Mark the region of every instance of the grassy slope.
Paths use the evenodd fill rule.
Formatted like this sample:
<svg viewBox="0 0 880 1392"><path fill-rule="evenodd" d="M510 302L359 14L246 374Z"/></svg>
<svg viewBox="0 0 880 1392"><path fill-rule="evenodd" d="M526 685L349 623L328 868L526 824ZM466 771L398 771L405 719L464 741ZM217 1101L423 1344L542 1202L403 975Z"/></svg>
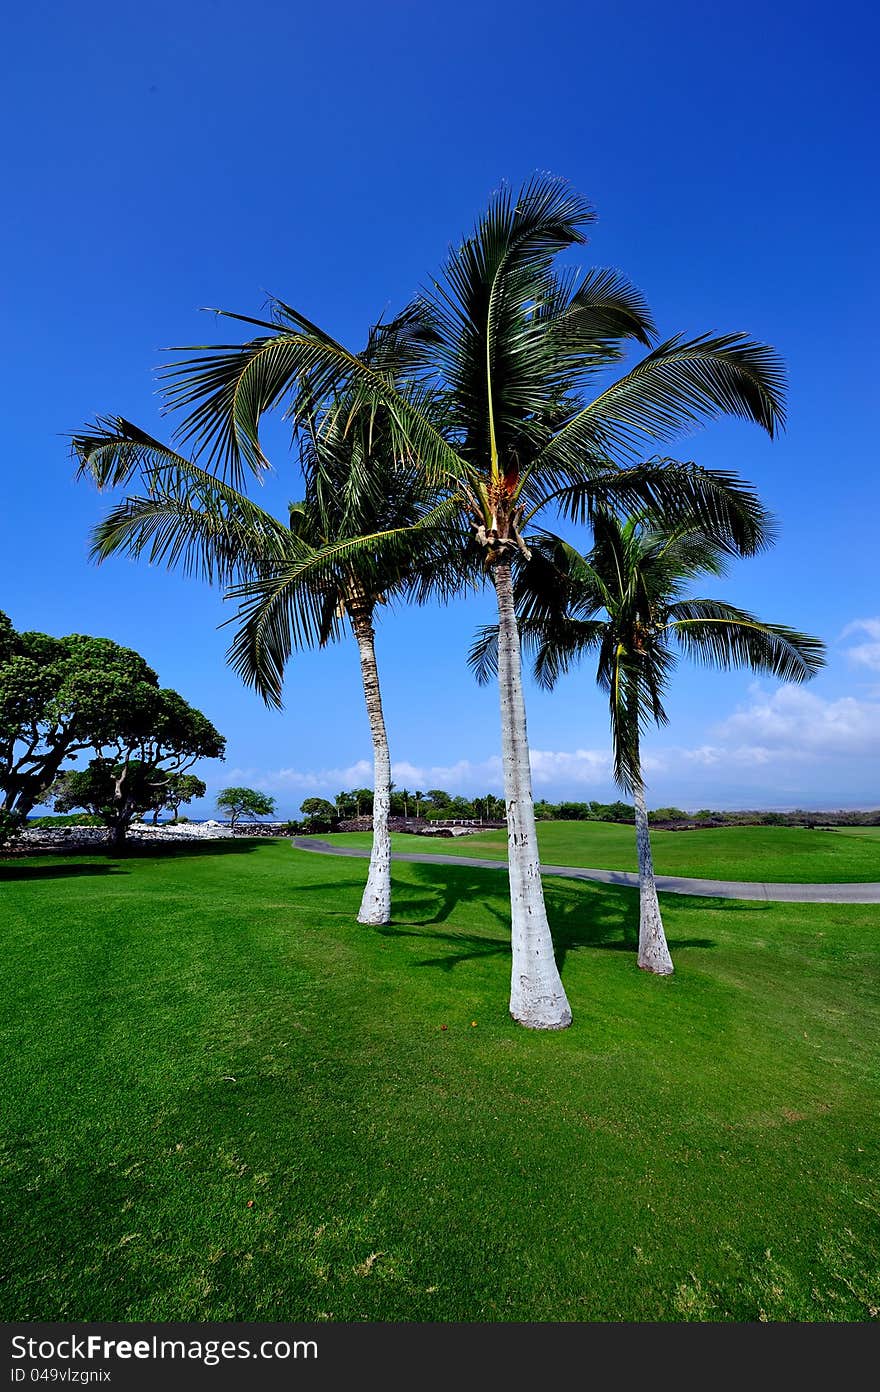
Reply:
<svg viewBox="0 0 880 1392"><path fill-rule="evenodd" d="M666 900L667 929L678 970L668 981L644 976L633 963L636 896L631 891L548 880L548 901L576 1024L561 1035L524 1032L505 1015L509 969L505 905L495 873L408 865L395 868L395 925L380 931L353 922L366 867L265 842L119 862L87 857L0 865L0 901L4 905L3 1110L2 1316L7 1319L852 1320L871 1318L879 1307L876 1175L880 1153L876 1090L880 1037L877 966L880 908Z"/></svg>
<svg viewBox="0 0 880 1392"><path fill-rule="evenodd" d="M688 832L652 831L656 873L702 878L803 883L880 881L880 848L877 837L794 828L746 827L710 829ZM632 871L637 869L634 828L609 823L556 821L538 824L542 860L548 864ZM393 839L395 849L506 860L506 837L504 831L491 831L452 839L397 835ZM370 846L370 833L346 833L327 838L342 844Z"/></svg>

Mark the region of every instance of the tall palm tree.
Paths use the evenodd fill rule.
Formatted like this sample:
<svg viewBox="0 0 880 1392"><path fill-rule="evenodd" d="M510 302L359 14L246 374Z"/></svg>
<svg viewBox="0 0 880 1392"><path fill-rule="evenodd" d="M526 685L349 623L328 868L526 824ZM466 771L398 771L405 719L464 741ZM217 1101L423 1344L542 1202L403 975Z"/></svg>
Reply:
<svg viewBox="0 0 880 1392"><path fill-rule="evenodd" d="M499 687L508 830L512 931L511 1014L526 1026L559 1029L571 1022L570 1008L557 970L541 887L511 568L514 557L527 555L521 529L539 509L552 503L571 516L588 516L594 504L611 499L623 508L661 502L672 511L696 508L706 525L753 551L761 544L763 513L752 491L730 475L667 459L643 460L645 441L660 442L725 411L755 421L772 435L782 423L783 373L774 351L739 334L668 340L593 396L585 390L597 373L619 362L628 341L652 347L654 329L641 295L614 271L555 272L557 254L584 242L593 209L564 182L542 175L513 195L507 187L496 193L470 236L451 254L441 274L393 326L409 355L405 372L396 376L365 361L282 300L273 300L269 319L227 315L260 330L248 342L183 349L185 356L167 368L166 402L187 412L180 436L210 461L231 470L261 467L260 424L263 413L278 407L296 422L303 388L332 415L340 390L370 414L380 402L394 433L396 453L444 487L473 531L473 551L495 591L499 618ZM261 584L249 591L259 609Z"/></svg>
<svg viewBox="0 0 880 1392"><path fill-rule="evenodd" d="M119 503L96 529L92 552L100 561L119 551L221 582L232 599L257 578L273 596L256 619L244 600L228 656L232 665L269 705L280 707L284 670L292 650L340 639L347 619L357 644L374 757L373 838L368 878L357 917L362 924L385 924L391 917L390 834L391 763L375 651L374 615L377 607L404 593L423 599L430 589L443 589L441 575L455 551L436 492L423 473L402 470L388 453L380 426L360 416L354 429L344 431L341 414L331 429L319 434L312 417L300 431L300 454L306 481L305 499L290 505L287 527L232 486L120 418L100 419L93 428L74 437L73 446L81 471L103 487L140 478L146 493ZM360 455L370 449L368 469Z"/></svg>
<svg viewBox="0 0 880 1392"><path fill-rule="evenodd" d="M634 800L639 871L640 907L638 966L663 976L673 971L656 892L641 756L641 736L649 723L667 723L663 700L679 652L699 662L724 669L742 665L789 682L807 681L824 663L823 642L782 625L769 623L720 600L685 597L689 584L697 575L723 575L729 554L698 526L663 527L642 516L623 520L607 510L594 514L594 544L587 557L548 532L530 541L533 562L519 571L514 591L523 639L535 653L535 676L547 690L584 655L597 653L597 683L608 694L615 780ZM487 681L497 667L497 630L485 627L471 649L470 660L480 680Z"/></svg>

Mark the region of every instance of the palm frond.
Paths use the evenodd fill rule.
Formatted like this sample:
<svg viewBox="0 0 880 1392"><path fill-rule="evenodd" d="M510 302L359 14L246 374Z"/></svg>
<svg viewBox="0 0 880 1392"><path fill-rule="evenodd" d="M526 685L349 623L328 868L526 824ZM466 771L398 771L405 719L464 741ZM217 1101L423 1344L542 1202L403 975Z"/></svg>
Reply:
<svg viewBox="0 0 880 1392"><path fill-rule="evenodd" d="M754 488L732 472L706 469L692 462L654 458L631 468L606 467L582 481L551 489L536 499L531 515L553 502L572 522L592 524L600 508L616 508L626 512L646 512L668 529L684 526L699 529L721 549L735 555L753 555L771 544L775 534L775 521L760 500Z"/></svg>
<svg viewBox="0 0 880 1392"><path fill-rule="evenodd" d="M121 416L98 416L93 424L70 436L71 453L77 464L76 478L88 478L101 490L125 485L137 477L149 483L158 478L171 481L188 471L191 461Z"/></svg>
<svg viewBox="0 0 880 1392"><path fill-rule="evenodd" d="M766 623L747 612L720 601L705 599L689 599L670 606L668 627L688 656L702 663L725 669L735 666L745 666L757 672L766 672L786 682L802 682L811 678L825 663L825 646L821 640L783 625Z"/></svg>
<svg viewBox="0 0 880 1392"><path fill-rule="evenodd" d="M755 422L773 438L785 425L785 369L774 349L738 333L716 336L705 334L689 341L675 336L657 347L626 374L572 416L547 443L536 461L539 467L548 459L576 461L582 451L603 452L622 461L636 459L650 442L668 441L694 430L700 423L728 414Z"/></svg>
<svg viewBox="0 0 880 1392"><path fill-rule="evenodd" d="M590 205L564 181L540 175L514 195L507 186L497 192L473 231L449 256L438 279L417 298L410 310L422 321L425 341L432 344L430 360L455 411L455 431L459 451L473 467L494 479L510 478L534 451L534 441L546 435L545 419L575 378L565 347L551 341L553 326L570 299L567 279L554 276L551 262L560 251L584 241L584 229L595 217Z"/></svg>
<svg viewBox="0 0 880 1392"><path fill-rule="evenodd" d="M205 453L210 463L238 474L244 465L256 471L269 466L258 440L262 415L287 400L287 415L296 425L315 402L348 400L346 409L373 410L378 402L384 408L397 457L417 457L427 475L436 480L464 477L470 470L430 418L431 389L419 383L394 385L386 368L372 366L285 304L282 312L299 326L299 331L277 329L274 335L235 345L218 345L210 350L179 350L194 354L164 367L166 407L186 412L174 438L190 443L198 455Z"/></svg>
<svg viewBox="0 0 880 1392"><path fill-rule="evenodd" d="M498 624L484 625L477 630L468 653L467 662L480 686L486 685L498 675Z"/></svg>
<svg viewBox="0 0 880 1392"><path fill-rule="evenodd" d="M325 645L339 637L342 630L342 618L337 593L321 592L320 588L289 581L287 585L267 586L264 597L255 591L249 603L241 605L235 618L226 622L237 624L233 639L227 651L227 661L246 684L254 688L269 707L282 708L282 690L286 664L295 650Z"/></svg>
<svg viewBox="0 0 880 1392"><path fill-rule="evenodd" d="M92 532L91 555L100 562L117 553L139 558L145 555L149 562L213 583L227 584L238 578L259 573L266 565L276 564L296 550L294 540L270 515L261 512L260 518L230 507L224 500L199 494L194 490L168 492L159 488L147 497L130 496L114 507Z"/></svg>
<svg viewBox="0 0 880 1392"><path fill-rule="evenodd" d="M621 356L623 344L630 339L650 348L656 331L651 313L643 294L614 268L591 268L573 288L553 327L553 336L559 347L577 359L579 375L613 362Z"/></svg>
<svg viewBox="0 0 880 1392"><path fill-rule="evenodd" d="M601 621L564 618L552 625L525 619L521 626L523 645L533 656L533 670L536 681L545 690L552 690L562 676L566 674L589 653L595 651L601 644L606 625Z"/></svg>
<svg viewBox="0 0 880 1392"><path fill-rule="evenodd" d="M150 561L224 583L255 568L262 560L289 553L290 533L280 522L242 493L121 417L99 417L92 427L71 437L79 475L92 477L100 489L129 483L135 478L148 490L145 496L133 495L114 507L92 533L91 557L101 562L118 551L136 558L146 554Z"/></svg>
<svg viewBox="0 0 880 1392"><path fill-rule="evenodd" d="M280 707L284 670L294 650L322 644L339 634L339 626L328 625L326 603L329 594L342 609L354 599L371 604L388 589L402 591L410 584L417 585L419 569L442 573L449 526L457 521L460 507L456 498L440 503L416 523L370 535L347 537L292 558L289 563L264 567L260 574L229 588L228 598L238 600L237 627L227 658L246 684L253 686L267 703Z"/></svg>
<svg viewBox="0 0 880 1392"><path fill-rule="evenodd" d="M643 783L641 763L641 735L646 724L645 712L638 674L628 670L625 664L618 658L615 663L614 677L609 686L609 698L612 738L612 771L615 782L624 793L632 795Z"/></svg>

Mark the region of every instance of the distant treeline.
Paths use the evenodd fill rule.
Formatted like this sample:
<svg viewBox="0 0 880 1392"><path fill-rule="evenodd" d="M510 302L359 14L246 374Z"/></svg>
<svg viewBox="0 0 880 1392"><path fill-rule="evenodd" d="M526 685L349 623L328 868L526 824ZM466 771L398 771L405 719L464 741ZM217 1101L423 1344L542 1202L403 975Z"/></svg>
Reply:
<svg viewBox="0 0 880 1392"><path fill-rule="evenodd" d="M787 812L754 810L730 811L716 811L705 809L690 814L676 808L661 808L649 812L649 820L653 823L685 824L696 826L705 825L738 826L758 825L775 826L823 827L842 826L880 826L880 809L851 811L843 810L838 811L795 809Z"/></svg>
<svg viewBox="0 0 880 1392"><path fill-rule="evenodd" d="M655 826L679 829L720 826L880 826L880 809L864 811L817 811L798 809L787 812L754 810L738 811L702 810L690 813L673 805L650 810L648 819ZM434 789L441 802L429 802L426 794L422 795L418 812L411 793L393 795L392 817L407 820L504 822L504 800L493 795L470 800ZM356 804L353 793L342 795L341 807L323 798L309 798L302 805L304 819L270 823L274 834L332 831L342 822L358 817L370 818L372 791L365 789ZM622 800L611 803L566 801L555 803L543 800L535 804L536 817L541 821L562 820L634 823L634 809ZM28 827L32 829L55 829L65 826L95 826L104 824L99 816L82 813L28 818ZM172 820L185 822L189 819L183 816Z"/></svg>
<svg viewBox="0 0 880 1392"><path fill-rule="evenodd" d="M880 809L865 811L819 811L796 809L788 812L756 810L727 811L708 809L689 812L672 805L649 810L649 821L654 825L679 827L764 825L769 826L880 826ZM634 808L622 802L607 804L594 801L553 803L542 801L535 804L536 815L541 820L592 820L634 823Z"/></svg>
<svg viewBox="0 0 880 1392"><path fill-rule="evenodd" d="M690 813L673 805L649 810L649 821L654 825L679 827L764 825L769 826L880 826L880 810L862 811L816 811L800 809L785 812L756 810L728 811L705 809ZM535 804L536 815L539 820L591 820L634 823L634 809L623 801L607 804L594 801L553 803L542 801Z"/></svg>
<svg viewBox="0 0 880 1392"><path fill-rule="evenodd" d="M673 805L650 810L649 819L654 825L701 826L775 825L784 826L880 826L880 809L869 811L815 811L799 809L786 812L754 810L726 811L706 809L691 813ZM391 795L391 816L432 821L465 820L504 821L505 803L502 797L489 793L471 799L439 789L424 791L394 788ZM625 802L575 801L550 802L544 799L534 803L537 820L599 821L632 824L635 820L633 807ZM332 800L317 797L306 799L301 808L310 826L317 821L328 824L370 814L372 807L372 789L362 788L341 792Z"/></svg>

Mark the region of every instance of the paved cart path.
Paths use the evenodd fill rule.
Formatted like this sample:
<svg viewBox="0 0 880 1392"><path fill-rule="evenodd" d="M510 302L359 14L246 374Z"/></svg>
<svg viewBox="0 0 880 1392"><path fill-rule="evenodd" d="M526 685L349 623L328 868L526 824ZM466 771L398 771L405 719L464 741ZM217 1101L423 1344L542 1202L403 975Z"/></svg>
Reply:
<svg viewBox="0 0 880 1392"><path fill-rule="evenodd" d="M854 883L818 884L746 882L698 879L656 875L655 880L658 891L693 896L803 903L880 903L880 883ZM638 888L638 874L627 872L541 864L542 874ZM439 854L394 852L391 858L397 861L507 871L506 861ZM295 837L291 842L296 849L324 854L369 859L369 848L333 845L317 838Z"/></svg>

